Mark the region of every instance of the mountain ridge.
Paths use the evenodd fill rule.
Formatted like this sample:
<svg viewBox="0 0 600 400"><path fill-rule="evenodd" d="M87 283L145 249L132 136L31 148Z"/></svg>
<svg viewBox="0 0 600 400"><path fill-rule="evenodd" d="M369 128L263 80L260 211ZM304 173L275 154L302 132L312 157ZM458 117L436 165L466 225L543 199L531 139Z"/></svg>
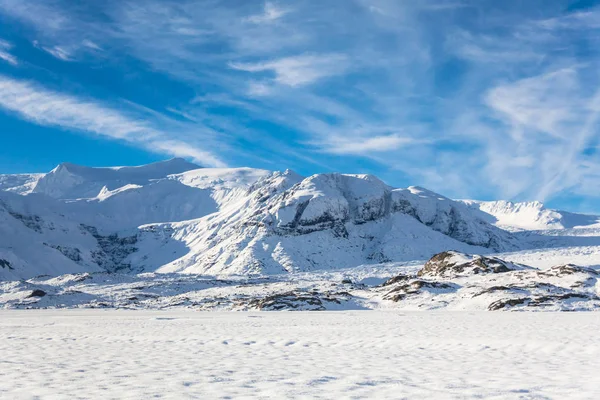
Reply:
<svg viewBox="0 0 600 400"><path fill-rule="evenodd" d="M421 187L393 188L373 175L330 173L303 177L290 170L282 172L243 168L202 168L179 158L137 167L93 168L64 163L47 174L15 178L5 175L0 178L0 209L3 223L0 227L0 258L12 267L0 267L0 279L31 277L36 275L98 271L171 272L217 275L273 274L346 268L367 264L428 259L431 255L448 250L482 254L519 250L530 245L491 222L492 216L471 203L456 201ZM46 262L40 266L41 253Z"/></svg>
<svg viewBox="0 0 600 400"><path fill-rule="evenodd" d="M489 216L488 222L492 223L502 228L514 230L533 230L564 229L594 227L600 227L600 216L584 214L546 208L544 204L538 201L526 202L514 202L501 200L496 201L459 200L468 206L481 211Z"/></svg>

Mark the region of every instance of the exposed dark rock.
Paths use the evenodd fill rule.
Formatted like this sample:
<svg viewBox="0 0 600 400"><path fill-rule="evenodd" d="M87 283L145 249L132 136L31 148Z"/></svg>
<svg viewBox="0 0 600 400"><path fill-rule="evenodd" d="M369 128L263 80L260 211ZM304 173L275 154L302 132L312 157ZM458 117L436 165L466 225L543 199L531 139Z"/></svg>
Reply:
<svg viewBox="0 0 600 400"><path fill-rule="evenodd" d="M384 299L396 302L403 300L410 295L416 295L422 293L423 289L431 291L443 290L444 291L456 289L457 286L453 284L421 280L414 280L408 283L403 283L393 288L383 296ZM400 280L397 282L405 282Z"/></svg>
<svg viewBox="0 0 600 400"><path fill-rule="evenodd" d="M9 210L9 214L16 219L20 220L26 227L35 231L42 234L42 226L43 222L42 218L36 215L25 215L15 212Z"/></svg>
<svg viewBox="0 0 600 400"><path fill-rule="evenodd" d="M578 273L586 274L594 276L598 276L600 273L596 270L588 267L584 267L578 266L571 264L564 265L554 266L547 270L539 272L540 274L550 276L559 276L572 275Z"/></svg>
<svg viewBox="0 0 600 400"><path fill-rule="evenodd" d="M76 263L80 263L82 261L81 252L78 248L75 248L66 246L56 245L52 245L45 243L43 243L47 246L55 249L62 253L64 256L70 259Z"/></svg>
<svg viewBox="0 0 600 400"><path fill-rule="evenodd" d="M400 274L396 276L389 279L382 284L380 285L383 286L388 286L397 283L401 282L405 282L411 279L412 277L408 275Z"/></svg>
<svg viewBox="0 0 600 400"><path fill-rule="evenodd" d="M116 234L105 236L100 234L95 227L81 224L81 229L88 232L98 241L99 250L91 252L92 259L102 268L108 272L117 272L123 270L131 269L131 265L123 261L129 256L138 250L135 246L139 237L136 235L125 237L120 237Z"/></svg>
<svg viewBox="0 0 600 400"><path fill-rule="evenodd" d="M251 300L247 303L250 308L254 308L266 311L291 310L304 310L321 311L326 309L324 302L340 304L344 301L348 300L351 296L348 292L324 293L320 293L317 291L308 292L296 291L281 293L271 295L261 298Z"/></svg>
<svg viewBox="0 0 600 400"><path fill-rule="evenodd" d="M534 307L547 305L551 305L551 303L566 300L572 299L591 300L600 300L597 296L591 296L586 294L578 293L565 293L567 294L555 295L551 295L539 296L532 299L528 305L529 306Z"/></svg>
<svg viewBox="0 0 600 400"><path fill-rule="evenodd" d="M509 309L514 306L523 305L526 307L535 307L552 306L562 301L573 299L579 299L583 301L600 301L599 297L581 293L566 293L562 294L558 294L535 296L530 297L495 301L489 305L488 310L493 311L505 309Z"/></svg>
<svg viewBox="0 0 600 400"><path fill-rule="evenodd" d="M484 294L493 293L499 291L512 291L529 292L533 289L534 290L539 290L549 292L563 292L567 289L548 283L540 282L534 282L526 284L515 284L496 286L492 286L481 291L471 297L477 297Z"/></svg>
<svg viewBox="0 0 600 400"><path fill-rule="evenodd" d="M40 298L46 296L46 292L42 290L38 289L36 289L32 291L32 293L26 298L36 298L34 297Z"/></svg>
<svg viewBox="0 0 600 400"><path fill-rule="evenodd" d="M480 292L479 292L472 296L472 297L476 297L480 296L484 294L493 293L499 291L500 291L523 290L512 285L508 285L510 286L493 286L485 289Z"/></svg>
<svg viewBox="0 0 600 400"><path fill-rule="evenodd" d="M406 214L412 216L420 222L422 222L417 213L413 205L409 201L402 199L400 199L393 202L391 206L391 212L395 213L396 212Z"/></svg>
<svg viewBox="0 0 600 400"><path fill-rule="evenodd" d="M507 307L513 307L519 305L525 304L530 301L531 301L531 299L526 297L527 298L505 299L499 300L492 303L488 306L488 310L491 311L495 311L504 309Z"/></svg>
<svg viewBox="0 0 600 400"><path fill-rule="evenodd" d="M427 276L446 277L450 278L462 275L470 275L496 273L504 273L515 270L530 268L525 266L509 263L494 257L488 257L477 255L473 256L452 251L446 251L433 256L418 273L417 276Z"/></svg>
<svg viewBox="0 0 600 400"><path fill-rule="evenodd" d="M9 261L4 259L0 259L0 267L2 268L6 268L10 270L12 270L14 269Z"/></svg>
<svg viewBox="0 0 600 400"><path fill-rule="evenodd" d="M250 307L257 308L261 310L294 310L301 306L304 306L314 310L324 310L325 308L319 297L308 293L287 292L268 296L261 299L253 299L248 304Z"/></svg>

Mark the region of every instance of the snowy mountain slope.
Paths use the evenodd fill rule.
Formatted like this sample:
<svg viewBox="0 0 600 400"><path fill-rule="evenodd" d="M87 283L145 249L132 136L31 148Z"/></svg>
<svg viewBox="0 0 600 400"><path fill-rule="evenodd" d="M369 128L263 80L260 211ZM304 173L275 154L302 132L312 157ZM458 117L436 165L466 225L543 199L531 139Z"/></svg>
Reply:
<svg viewBox="0 0 600 400"><path fill-rule="evenodd" d="M130 257L132 263L150 271L220 274L255 274L293 272L349 267L363 264L428 258L432 254L447 249L486 252L515 249L518 245L511 235L474 217L466 206L422 189L392 189L375 177L363 175L321 174L304 179L289 171L261 179L247 191L247 195L221 211L197 220L171 224L162 224L143 228L156 232L167 230L172 233L172 239L185 243L190 250L188 254L162 266L152 263L155 257L145 254L145 247L153 254L160 245L173 246L161 236L161 243L156 243L153 235L145 235L140 242L140 251Z"/></svg>
<svg viewBox="0 0 600 400"><path fill-rule="evenodd" d="M32 192L34 187L37 183L45 174L0 174L0 190L8 191L13 192L19 194L27 194Z"/></svg>
<svg viewBox="0 0 600 400"><path fill-rule="evenodd" d="M102 253L95 238L80 227L79 223L68 219L53 210L57 205L52 203L49 199L36 196L29 196L25 197L10 193L0 191L0 280L17 279L39 275L57 275L67 273L104 271L93 259L93 252L97 252L98 257Z"/></svg>
<svg viewBox="0 0 600 400"><path fill-rule="evenodd" d="M600 228L600 216L572 213L563 211L548 209L540 202L530 202L516 203L505 201L487 201L461 200L466 204L474 209L481 211L487 215L487 221L500 227L512 230L536 230L559 229L584 228Z"/></svg>
<svg viewBox="0 0 600 400"><path fill-rule="evenodd" d="M425 259L436 253L450 249L473 253L485 253L520 250L524 245L515 236L487 222L489 215L473 207L418 187L395 189L371 175L319 174L305 178L291 171L275 172L246 168L218 169L200 168L180 158L139 167L93 168L64 163L40 178L30 192L24 186L31 187L33 181L22 178L5 178L5 188L22 195L3 192L3 198L26 219L40 220L43 226L54 226L39 232L7 213L7 226L19 225L19 234L9 240L0 237L0 248L4 251L20 242L20 253L12 259L17 267L10 270L11 277L29 277L43 273L56 274L77 271L116 270L174 272L206 274L268 274L346 268L364 264ZM48 267L35 268L39 261L37 254L49 252L43 242L62 249Z"/></svg>
<svg viewBox="0 0 600 400"><path fill-rule="evenodd" d="M54 198L65 199L90 198L97 196L104 187L108 190L114 190L129 184L144 185L156 179L160 179L172 175L199 168L199 166L178 158L137 167L129 167L95 168L81 166L69 163L62 163L49 173L40 178L33 189L32 193L42 193Z"/></svg>

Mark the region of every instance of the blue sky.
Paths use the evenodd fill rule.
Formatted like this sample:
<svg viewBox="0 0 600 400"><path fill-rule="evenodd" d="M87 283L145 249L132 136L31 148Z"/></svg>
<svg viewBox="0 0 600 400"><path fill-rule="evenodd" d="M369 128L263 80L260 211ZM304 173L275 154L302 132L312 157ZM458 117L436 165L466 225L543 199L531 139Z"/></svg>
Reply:
<svg viewBox="0 0 600 400"><path fill-rule="evenodd" d="M599 213L600 157L598 153L600 97L600 5L598 1L552 0L405 0L221 0L80 0L0 0L0 173L47 171L63 160L88 165L135 165L180 155L206 166L249 166L276 170L290 168L304 175L320 172L374 173L393 186L421 185L454 198L541 200L555 207Z"/></svg>

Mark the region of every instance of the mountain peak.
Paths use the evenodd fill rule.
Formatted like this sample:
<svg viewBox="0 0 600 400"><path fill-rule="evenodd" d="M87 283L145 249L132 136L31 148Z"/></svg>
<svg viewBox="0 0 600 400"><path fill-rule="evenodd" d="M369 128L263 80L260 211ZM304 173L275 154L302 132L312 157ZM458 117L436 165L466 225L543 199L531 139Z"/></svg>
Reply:
<svg viewBox="0 0 600 400"><path fill-rule="evenodd" d="M129 184L143 184L153 180L166 178L168 176L202 168L181 158L174 158L168 160L137 166L103 167L88 167L66 162L60 164L50 172L42 177L37 183L32 192L45 194L55 198L72 198L95 197L105 186L110 190Z"/></svg>
<svg viewBox="0 0 600 400"><path fill-rule="evenodd" d="M578 227L586 227L597 226L600 222L598 216L579 214L546 208L544 204L538 201L520 202L502 201L486 201L462 200L466 205L474 209L478 209L493 218L488 221L502 228L512 230L534 230L557 229L568 229Z"/></svg>

